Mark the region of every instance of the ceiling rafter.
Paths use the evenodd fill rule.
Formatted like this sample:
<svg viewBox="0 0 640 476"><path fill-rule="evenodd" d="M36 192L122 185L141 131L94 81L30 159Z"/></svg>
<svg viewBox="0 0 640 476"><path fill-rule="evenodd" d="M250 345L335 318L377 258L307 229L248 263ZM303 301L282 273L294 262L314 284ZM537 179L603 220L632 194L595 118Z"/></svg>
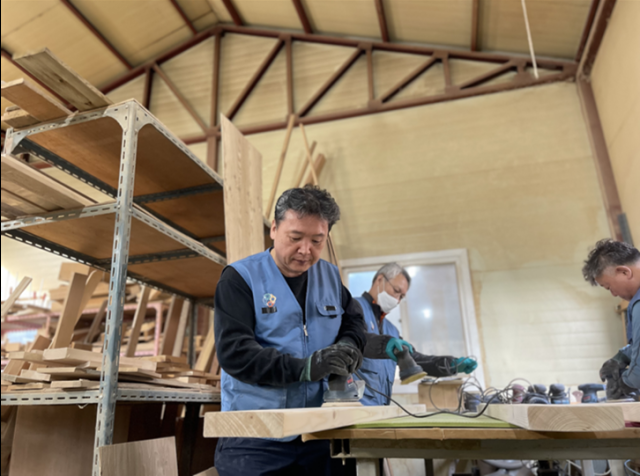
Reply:
<svg viewBox="0 0 640 476"><path fill-rule="evenodd" d="M198 31L197 30L192 22L186 14L180 5L177 1L178 0L169 0L175 9L187 26L191 31L193 35L197 35Z"/></svg>
<svg viewBox="0 0 640 476"><path fill-rule="evenodd" d="M80 11L76 6L72 4L70 0L60 0L63 5L82 23L83 23L88 30L124 65L127 69L132 70L133 66L115 47Z"/></svg>
<svg viewBox="0 0 640 476"><path fill-rule="evenodd" d="M302 0L292 0L298 16L302 25L304 31L308 34L313 34L313 29L311 23L303 4L302 5Z"/></svg>
<svg viewBox="0 0 640 476"><path fill-rule="evenodd" d="M389 42L390 40L388 26L385 13L384 11L383 0L374 0L377 14L380 28L381 36L383 42Z"/></svg>
<svg viewBox="0 0 640 476"><path fill-rule="evenodd" d="M243 26L243 21L239 13L232 0L222 0L224 5L236 26Z"/></svg>
<svg viewBox="0 0 640 476"><path fill-rule="evenodd" d="M479 4L480 0L472 0L472 9L471 32L471 45L470 47L471 51L477 51L480 49L479 42Z"/></svg>
<svg viewBox="0 0 640 476"><path fill-rule="evenodd" d="M616 0L601 0L598 5L593 22L580 60L578 75L582 78L590 76L596 57L604 36L611 15L616 4Z"/></svg>
<svg viewBox="0 0 640 476"><path fill-rule="evenodd" d="M285 44L285 39L281 38L274 46L258 68L230 109L226 116L230 120L233 119L244 103L273 62L282 48Z"/></svg>

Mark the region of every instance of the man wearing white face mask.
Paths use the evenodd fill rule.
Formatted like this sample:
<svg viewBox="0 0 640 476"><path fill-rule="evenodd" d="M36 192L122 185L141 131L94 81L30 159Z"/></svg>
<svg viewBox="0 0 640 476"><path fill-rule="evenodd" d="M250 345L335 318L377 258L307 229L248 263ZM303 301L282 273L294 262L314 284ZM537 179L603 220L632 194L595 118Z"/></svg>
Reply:
<svg viewBox="0 0 640 476"><path fill-rule="evenodd" d="M452 356L429 356L416 352L411 344L401 338L398 329L385 318L404 298L410 287L411 278L406 270L396 263L389 263L380 268L373 278L371 289L356 299L363 309L367 335L367 343L363 354L365 358L359 372L369 386L390 397L396 370L396 357L393 350L402 350L404 345L409 348L415 361L428 375L436 377L453 375L459 372L470 373L477 367L477 361L466 357L456 358ZM367 388L361 402L365 405L388 405L389 399Z"/></svg>

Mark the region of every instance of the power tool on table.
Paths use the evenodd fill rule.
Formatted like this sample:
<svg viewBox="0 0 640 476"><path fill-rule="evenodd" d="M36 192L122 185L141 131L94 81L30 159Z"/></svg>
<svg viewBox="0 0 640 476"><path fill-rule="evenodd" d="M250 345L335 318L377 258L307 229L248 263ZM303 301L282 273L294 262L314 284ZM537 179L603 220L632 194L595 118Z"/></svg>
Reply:
<svg viewBox="0 0 640 476"><path fill-rule="evenodd" d="M324 402L322 406L343 406L347 405L358 406L362 405L359 400L364 396L365 382L361 380L354 380L353 375L344 376L335 374L331 374L328 379L328 388L324 393L323 398Z"/></svg>
<svg viewBox="0 0 640 476"><path fill-rule="evenodd" d="M579 386L578 385L578 389L583 392L581 403L597 403L600 401L598 397L597 392L606 390L604 384L584 384Z"/></svg>
<svg viewBox="0 0 640 476"><path fill-rule="evenodd" d="M551 384L549 390L549 398L551 404L570 404L570 399L565 386L562 384Z"/></svg>
<svg viewBox="0 0 640 476"><path fill-rule="evenodd" d="M420 380L427 376L426 372L417 364L411 355L409 348L404 345L402 351L394 350L394 354L396 355L397 361L400 370L399 374L402 386L415 381Z"/></svg>

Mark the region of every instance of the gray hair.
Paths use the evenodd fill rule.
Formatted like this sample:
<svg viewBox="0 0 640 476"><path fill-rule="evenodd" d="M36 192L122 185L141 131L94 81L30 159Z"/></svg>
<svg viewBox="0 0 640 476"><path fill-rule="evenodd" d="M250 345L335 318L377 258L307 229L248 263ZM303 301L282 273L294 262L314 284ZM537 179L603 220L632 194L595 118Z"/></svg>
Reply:
<svg viewBox="0 0 640 476"><path fill-rule="evenodd" d="M276 227L283 220L287 211L292 209L301 218L306 216L313 215L327 221L329 225L329 231L340 218L340 209L338 205L331 195L325 190L313 185L307 185L303 188L296 188L290 189L284 192L277 201L275 209L275 217Z"/></svg>
<svg viewBox="0 0 640 476"><path fill-rule="evenodd" d="M373 278L372 283L375 283L376 279L381 275L385 276L388 280L392 280L400 274L402 274L407 280L409 287L411 283L411 277L409 274L402 266L395 262L393 262L384 265L378 270Z"/></svg>
<svg viewBox="0 0 640 476"><path fill-rule="evenodd" d="M640 261L640 251L629 244L608 239L604 239L597 242L594 249L590 252L586 261L582 269L582 273L586 281L590 282L592 286L597 286L596 278L602 275L606 268L613 266L623 266L633 264Z"/></svg>

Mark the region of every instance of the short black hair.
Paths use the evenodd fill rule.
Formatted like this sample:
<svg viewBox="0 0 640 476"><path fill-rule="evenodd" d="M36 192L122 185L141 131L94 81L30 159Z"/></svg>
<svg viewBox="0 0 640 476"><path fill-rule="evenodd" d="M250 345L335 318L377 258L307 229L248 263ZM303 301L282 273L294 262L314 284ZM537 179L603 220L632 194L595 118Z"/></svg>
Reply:
<svg viewBox="0 0 640 476"><path fill-rule="evenodd" d="M616 241L611 239L604 239L597 242L594 249L590 252L587 259L584 264L582 271L585 280L589 282L594 286L598 286L596 280L609 266L626 266L640 261L640 251L628 243Z"/></svg>
<svg viewBox="0 0 640 476"><path fill-rule="evenodd" d="M288 210L293 210L301 218L310 215L315 215L327 221L329 226L329 231L340 218L340 208L329 192L313 185L307 185L303 188L294 188L286 191L277 199L275 210L275 218L276 226L280 224Z"/></svg>

